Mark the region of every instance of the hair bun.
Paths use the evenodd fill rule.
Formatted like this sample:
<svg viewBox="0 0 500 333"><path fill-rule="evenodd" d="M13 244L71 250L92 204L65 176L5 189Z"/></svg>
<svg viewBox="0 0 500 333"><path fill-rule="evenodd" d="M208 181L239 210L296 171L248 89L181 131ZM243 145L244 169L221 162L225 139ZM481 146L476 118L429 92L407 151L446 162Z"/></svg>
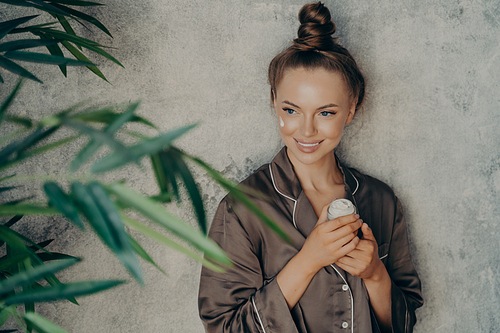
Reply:
<svg viewBox="0 0 500 333"><path fill-rule="evenodd" d="M336 27L334 23L331 19L331 15L329 9L320 2L303 5L299 13L299 20L301 24L298 30L298 37L294 41L295 46L301 50L305 51L320 50L330 50L335 46L335 41L332 37L336 30Z"/></svg>

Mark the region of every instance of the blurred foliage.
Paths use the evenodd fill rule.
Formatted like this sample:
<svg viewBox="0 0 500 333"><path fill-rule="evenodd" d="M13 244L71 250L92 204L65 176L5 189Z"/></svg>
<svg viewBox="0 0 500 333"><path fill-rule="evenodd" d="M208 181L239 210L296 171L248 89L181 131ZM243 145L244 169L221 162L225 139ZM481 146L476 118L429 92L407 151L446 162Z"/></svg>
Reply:
<svg viewBox="0 0 500 333"><path fill-rule="evenodd" d="M55 274L77 263L80 259L66 254L48 251L46 247L53 242L52 238L35 244L31 238L14 230L23 216L34 215L39 219L47 215L61 215L81 230L91 229L112 252L135 280L143 286L144 279L139 260L143 260L165 273L133 236L132 231L180 252L214 270L221 271L232 264L227 254L206 236L207 224L202 196L189 164L195 164L263 221L268 226L287 240L286 234L249 199L248 195L260 196L253 191L235 184L225 178L201 159L191 156L173 145L174 141L196 126L191 124L150 137L130 129L130 122L156 130L155 124L135 114L139 103L118 106L90 107L76 105L38 120L9 114L9 108L21 89L25 78L41 82L35 75L19 65L16 61L29 61L41 64L58 65L65 76L67 66L86 66L95 74L107 81L103 74L82 53L83 48L101 55L121 66L119 62L103 50L102 45L76 35L70 23L91 24L111 36L108 30L96 19L72 7L98 6L102 4L83 0L0 0L4 4L34 8L49 13L57 22L24 26L36 16L25 16L0 23L0 67L21 77L12 91L0 104L0 196L15 197L15 190L34 181L41 183L46 197L42 202L34 202L31 196L0 202L0 328L12 317L23 332L67 332L54 323L35 313L35 303L63 300L78 304L75 297L96 293L122 284L122 280L86 281L61 283ZM88 140L72 158L67 173L55 175L17 175L16 171L19 164L42 158L45 153L58 149L84 136ZM140 162L148 158L160 192L150 196L142 195L126 185L126 181L103 183L96 174L108 172L132 163L144 168ZM198 229L168 211L164 205L174 200L181 201L182 186L196 215ZM31 33L37 39L20 39L3 42L5 35ZM51 54L22 51L45 46ZM96 159L96 155L106 145L109 154ZM71 53L76 59L64 57L61 46ZM18 331L3 329L0 333ZM130 216L142 216L139 221ZM203 257L192 247L204 253ZM158 227L153 229L148 224L153 224ZM63 30L54 29L58 24ZM87 168L87 172L76 172Z"/></svg>
<svg viewBox="0 0 500 333"><path fill-rule="evenodd" d="M87 29L89 24L94 26L111 37L111 33L99 20L74 8L102 6L104 4L83 0L0 0L0 2L11 6L28 7L50 14L54 21L35 25L27 25L34 19L40 15L25 16L6 21L0 23L0 67L15 74L42 83L40 79L16 62L30 62L40 64L58 65L63 74L67 76L67 66L85 66L96 75L107 81L103 73L86 56L83 49L96 53L123 67L121 63L103 49L107 47L96 42L77 35L71 24L78 24ZM50 54L30 51L25 51L44 46ZM18 34L22 35L15 39L4 42L4 37L18 35ZM63 49L70 53L74 58L69 58L64 55ZM26 34L31 37L35 36L38 38L23 38ZM0 74L0 82L4 82L3 78Z"/></svg>

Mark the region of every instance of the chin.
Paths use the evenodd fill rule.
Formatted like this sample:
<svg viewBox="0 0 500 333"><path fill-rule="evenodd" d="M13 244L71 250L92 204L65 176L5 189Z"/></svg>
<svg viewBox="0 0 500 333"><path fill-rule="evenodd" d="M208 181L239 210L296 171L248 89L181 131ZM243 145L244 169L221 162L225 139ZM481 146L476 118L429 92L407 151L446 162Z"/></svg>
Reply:
<svg viewBox="0 0 500 333"><path fill-rule="evenodd" d="M295 160L304 165L313 165L322 160L326 158L332 154L331 156L333 156L333 147L331 150L321 151L318 150L313 153L306 153L299 151L301 150L294 149L290 149L288 145L287 148L288 150Z"/></svg>

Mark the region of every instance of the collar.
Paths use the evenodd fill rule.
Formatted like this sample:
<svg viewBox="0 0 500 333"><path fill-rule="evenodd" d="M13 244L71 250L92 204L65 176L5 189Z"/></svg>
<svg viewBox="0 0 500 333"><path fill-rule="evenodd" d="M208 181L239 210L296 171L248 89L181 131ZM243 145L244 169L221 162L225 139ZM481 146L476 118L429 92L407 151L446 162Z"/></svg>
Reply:
<svg viewBox="0 0 500 333"><path fill-rule="evenodd" d="M294 201L298 199L302 191L300 183L294 171L293 166L286 152L286 146L284 146L274 158L270 164L271 175L274 187L280 194ZM340 162L336 154L335 153L335 158L340 171L343 175L345 189L347 198L354 196L358 192L359 186L359 181L347 167Z"/></svg>

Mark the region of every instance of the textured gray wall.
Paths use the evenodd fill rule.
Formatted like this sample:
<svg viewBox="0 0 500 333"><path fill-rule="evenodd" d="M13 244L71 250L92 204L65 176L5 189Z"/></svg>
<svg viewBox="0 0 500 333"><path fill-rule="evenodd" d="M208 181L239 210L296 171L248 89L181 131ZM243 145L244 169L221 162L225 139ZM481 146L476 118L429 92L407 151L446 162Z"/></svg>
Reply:
<svg viewBox="0 0 500 333"><path fill-rule="evenodd" d="M426 0L420 1L398 0L336 0L326 2L333 14L342 43L352 52L365 73L368 83L367 99L363 110L347 130L339 151L344 160L353 166L390 184L405 205L414 263L421 277L426 304L417 313L419 320L415 332L500 332L500 258L499 239L500 175L499 131L500 103L500 4L498 0ZM238 0L170 1L138 0L107 0L107 7L94 11L114 35L113 41L98 33L93 38L118 49L110 52L125 65L124 69L94 57L112 84L105 83L83 69L70 69L70 78L64 79L56 68L39 70L44 85L28 82L13 109L16 113L40 116L87 99L95 103L143 100L139 114L154 120L163 130L201 120L201 125L181 140L179 144L190 153L200 156L234 180L241 180L260 165L269 161L281 146L277 126L269 106L266 68L271 58L295 36L298 25L297 14L304 2L279 0L268 3ZM203 332L197 313L197 289L200 265L152 242L142 242L168 274L167 278L144 264L147 286L141 289L132 282L114 291L82 299L80 307L63 303L52 303L39 309L72 332ZM86 260L62 278L72 279L126 276L123 269L94 236L80 233L57 218L48 218L29 227L42 238L59 237L51 249L83 256ZM59 172L68 163L67 152L49 155L47 159L20 168L25 172ZM136 189L152 193L152 177L134 168L119 171L118 176L128 176ZM224 192L199 173L210 216ZM181 216L193 221L191 212L175 205L171 208ZM4 84L0 95L4 96L10 84Z"/></svg>

